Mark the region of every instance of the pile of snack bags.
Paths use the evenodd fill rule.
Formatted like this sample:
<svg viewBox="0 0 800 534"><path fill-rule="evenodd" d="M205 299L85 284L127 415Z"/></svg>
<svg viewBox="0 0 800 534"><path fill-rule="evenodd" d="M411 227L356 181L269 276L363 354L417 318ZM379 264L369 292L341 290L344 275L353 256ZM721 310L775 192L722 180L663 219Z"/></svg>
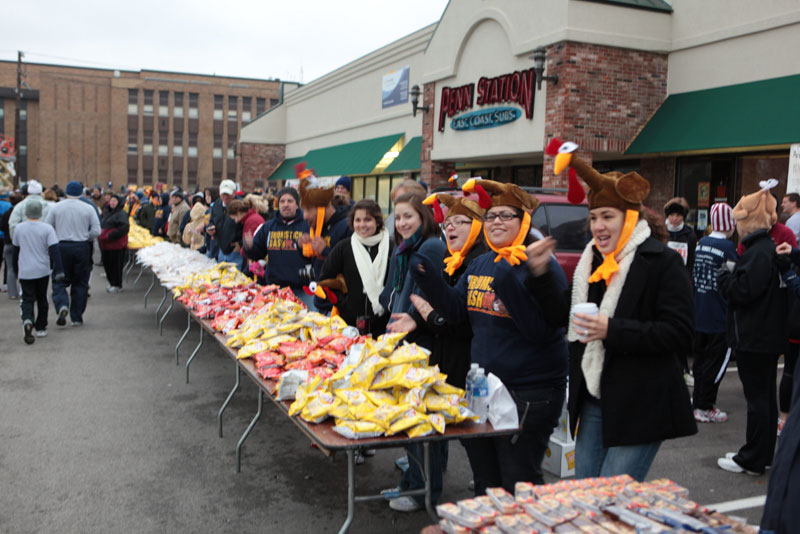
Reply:
<svg viewBox="0 0 800 534"><path fill-rule="evenodd" d="M136 224L133 218L129 218L128 248L133 249L140 249L154 245L163 241L163 238L151 234L149 229L147 229Z"/></svg>
<svg viewBox="0 0 800 534"><path fill-rule="evenodd" d="M172 288L183 284L195 274L215 269L216 261L190 249L184 248L177 244L166 242L161 242L155 245L144 248L137 252L137 262L147 266L153 271L165 287Z"/></svg>
<svg viewBox="0 0 800 534"><path fill-rule="evenodd" d="M298 380L296 386L288 373L282 376L277 388L278 399L295 396L288 415L298 415L307 422L319 423L332 416L335 423L333 430L349 439L361 439L395 435L403 431L410 437L421 437L435 432L444 433L446 425L477 419L467 407L464 390L447 384L445 375L439 372L438 366L428 366L429 352L415 344L399 344L404 334L387 334L376 339L366 338L352 345L338 370L329 377L313 376L308 381Z"/></svg>
<svg viewBox="0 0 800 534"><path fill-rule="evenodd" d="M576 534L583 533L646 534L700 532L706 534L757 534L758 530L742 521L707 509L688 499L688 490L667 479L661 479L643 483L637 482L627 475L616 476L563 481L546 485L535 485L525 482L516 483L514 496L502 488L488 488L485 496L437 506L441 529L448 534L464 534L476 532L483 534L536 534L541 533Z"/></svg>

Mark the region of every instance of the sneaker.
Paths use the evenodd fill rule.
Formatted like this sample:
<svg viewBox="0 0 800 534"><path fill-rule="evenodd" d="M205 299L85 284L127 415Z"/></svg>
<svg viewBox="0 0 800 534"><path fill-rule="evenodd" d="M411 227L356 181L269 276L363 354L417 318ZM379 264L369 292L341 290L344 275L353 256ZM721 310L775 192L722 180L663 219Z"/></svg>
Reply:
<svg viewBox="0 0 800 534"><path fill-rule="evenodd" d="M363 452L364 456L368 457L372 457L375 456L376 452L376 449L364 449Z"/></svg>
<svg viewBox="0 0 800 534"><path fill-rule="evenodd" d="M694 387L694 379L693 375L689 372L684 372L683 377L685 382L688 387Z"/></svg>
<svg viewBox="0 0 800 534"><path fill-rule="evenodd" d="M360 465L364 463L365 459L365 458L362 452L358 450L357 449L354 453L354 461L355 465Z"/></svg>
<svg viewBox="0 0 800 534"><path fill-rule="evenodd" d="M0 292L6 292L8 291L8 287L7 284L2 284L0 287Z"/></svg>
<svg viewBox="0 0 800 534"><path fill-rule="evenodd" d="M396 459L395 464L395 466L403 472L407 470L409 465L409 461L407 456L403 456Z"/></svg>
<svg viewBox="0 0 800 534"><path fill-rule="evenodd" d="M785 421L785 419L779 417L778 419L777 430L777 437L781 436L782 431L784 427Z"/></svg>
<svg viewBox="0 0 800 534"><path fill-rule="evenodd" d="M20 298L17 296L9 296L9 299L12 300L17 300Z"/></svg>
<svg viewBox="0 0 800 534"><path fill-rule="evenodd" d="M717 460L717 463L720 468L726 471L734 473L744 473L753 476L758 476L762 473L746 470L733 460L733 456L729 456L732 454L735 456L735 453L728 453L727 452L726 456Z"/></svg>
<svg viewBox="0 0 800 534"><path fill-rule="evenodd" d="M110 286L105 290L109 293L119 293L121 290L121 288L114 286Z"/></svg>
<svg viewBox="0 0 800 534"><path fill-rule="evenodd" d="M56 323L59 326L65 326L66 324L66 318L68 314L68 308L64 307L60 309L58 313L58 317Z"/></svg>
<svg viewBox="0 0 800 534"><path fill-rule="evenodd" d="M43 330L37 330L36 335L36 337L41 337L39 338L47 337L47 330L45 329Z"/></svg>
<svg viewBox="0 0 800 534"><path fill-rule="evenodd" d="M722 423L726 422L728 418L726 413L712 406L712 409L708 410L694 409L694 417L697 422L706 423Z"/></svg>
<svg viewBox="0 0 800 534"><path fill-rule="evenodd" d="M35 338L33 334L33 325L30 321L26 321L23 326L24 328L24 339L25 343L30 345L35 342Z"/></svg>
<svg viewBox="0 0 800 534"><path fill-rule="evenodd" d="M384 496L398 493L402 491L402 489L399 485L395 487L382 490L381 490L380 494Z"/></svg>
<svg viewBox="0 0 800 534"><path fill-rule="evenodd" d="M416 502L412 497L403 496L405 497L399 497L395 499L390 500L389 505L391 509L396 511L403 512L412 512L420 510L424 507Z"/></svg>
<svg viewBox="0 0 800 534"><path fill-rule="evenodd" d="M71 325L73 326L71 327L79 327L83 326L83 322L81 321L72 321Z"/></svg>

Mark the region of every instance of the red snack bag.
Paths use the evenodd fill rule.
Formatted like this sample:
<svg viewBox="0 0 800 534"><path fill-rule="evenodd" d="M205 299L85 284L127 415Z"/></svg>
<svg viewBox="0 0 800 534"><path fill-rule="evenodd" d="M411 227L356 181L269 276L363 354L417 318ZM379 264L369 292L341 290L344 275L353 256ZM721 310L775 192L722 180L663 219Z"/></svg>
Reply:
<svg viewBox="0 0 800 534"><path fill-rule="evenodd" d="M307 359L302 359L286 364L285 369L288 370L310 370L316 367L314 363Z"/></svg>
<svg viewBox="0 0 800 534"><path fill-rule="evenodd" d="M301 341L292 342L282 343L277 350L282 354L286 356L287 363L299 360L305 358L312 348L309 343Z"/></svg>
<svg viewBox="0 0 800 534"><path fill-rule="evenodd" d="M279 367L272 367L270 368L261 369L257 371L262 378L266 380L277 380L283 374L283 370Z"/></svg>
<svg viewBox="0 0 800 534"><path fill-rule="evenodd" d="M316 376L320 376L324 380L331 377L334 373L334 371L327 367L315 367L309 371L309 379L315 378Z"/></svg>
<svg viewBox="0 0 800 534"><path fill-rule="evenodd" d="M342 336L338 336L326 344L324 348L340 353L346 352L349 347L353 344L355 340L353 339Z"/></svg>
<svg viewBox="0 0 800 534"><path fill-rule="evenodd" d="M254 357L255 364L258 369L273 367L282 367L285 362L283 355L272 351L265 351L256 354Z"/></svg>

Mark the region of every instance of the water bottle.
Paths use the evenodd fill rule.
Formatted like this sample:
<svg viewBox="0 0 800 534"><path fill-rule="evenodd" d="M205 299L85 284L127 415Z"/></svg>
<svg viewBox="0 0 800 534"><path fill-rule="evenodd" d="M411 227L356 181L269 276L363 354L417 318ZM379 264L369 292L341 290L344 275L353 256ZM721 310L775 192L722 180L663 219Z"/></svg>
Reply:
<svg viewBox="0 0 800 534"><path fill-rule="evenodd" d="M483 368L479 368L474 376L472 384L472 394L470 410L478 416L478 423L482 423L486 422L488 413L489 393L488 381Z"/></svg>
<svg viewBox="0 0 800 534"><path fill-rule="evenodd" d="M472 390L473 386L474 378L479 368L479 363L471 363L470 368L466 376L465 391L465 399L467 402L467 404L470 408L472 404Z"/></svg>

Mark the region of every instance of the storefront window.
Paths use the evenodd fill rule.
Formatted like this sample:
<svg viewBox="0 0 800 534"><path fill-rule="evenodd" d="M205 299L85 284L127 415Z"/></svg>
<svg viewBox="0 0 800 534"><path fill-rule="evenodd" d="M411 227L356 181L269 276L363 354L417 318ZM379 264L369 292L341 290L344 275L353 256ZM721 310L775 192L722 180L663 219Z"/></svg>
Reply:
<svg viewBox="0 0 800 534"><path fill-rule="evenodd" d="M364 178L364 184L363 197L361 198L366 198L376 200L377 198L377 177L372 176Z"/></svg>
<svg viewBox="0 0 800 534"><path fill-rule="evenodd" d="M388 214L390 211L390 202L391 180L391 176L382 176L378 178L378 184L377 201L381 208L382 212Z"/></svg>
<svg viewBox="0 0 800 534"><path fill-rule="evenodd" d="M361 200L364 196L364 178L352 178L352 197L354 201Z"/></svg>
<svg viewBox="0 0 800 534"><path fill-rule="evenodd" d="M513 183L522 187L542 187L542 165L532 165L530 166L523 166L513 167L512 174L512 179Z"/></svg>
<svg viewBox="0 0 800 534"><path fill-rule="evenodd" d="M734 206L736 200L734 196L735 182L734 177L735 157L722 157L718 158L706 157L682 158L678 160L678 195L687 199L690 209L686 222L702 234L708 229L708 220L710 206L716 202L726 202Z"/></svg>
<svg viewBox="0 0 800 534"><path fill-rule="evenodd" d="M739 173L740 194L749 194L759 189L759 182L771 178L776 178L780 184L771 191L778 197L778 206L780 212L780 201L786 194L789 160L788 149L785 153L773 154L747 155L740 158ZM728 202L734 205L736 200L732 199Z"/></svg>

